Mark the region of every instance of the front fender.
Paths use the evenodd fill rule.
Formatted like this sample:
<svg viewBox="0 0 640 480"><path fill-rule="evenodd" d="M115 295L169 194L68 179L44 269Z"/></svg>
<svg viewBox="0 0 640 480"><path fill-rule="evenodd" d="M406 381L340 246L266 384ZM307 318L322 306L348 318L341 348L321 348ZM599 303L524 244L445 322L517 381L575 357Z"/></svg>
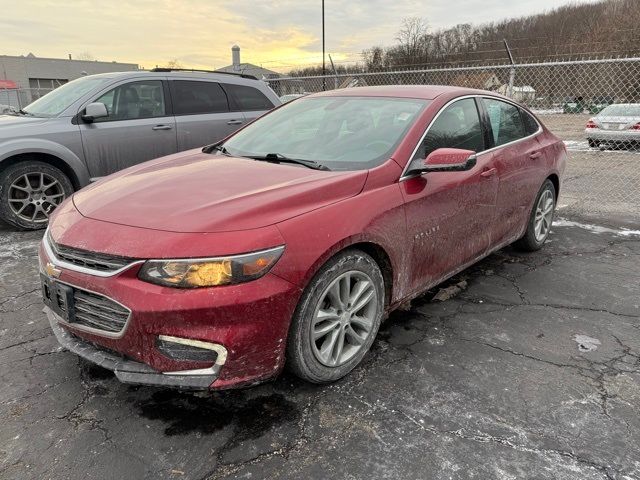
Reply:
<svg viewBox="0 0 640 480"><path fill-rule="evenodd" d="M67 165L73 172L80 187L82 187L90 183L90 176L87 168L83 161L74 153L69 149L63 145L49 140L34 138L19 138L0 143L0 167L3 161L13 156L22 154L39 153L55 156Z"/></svg>

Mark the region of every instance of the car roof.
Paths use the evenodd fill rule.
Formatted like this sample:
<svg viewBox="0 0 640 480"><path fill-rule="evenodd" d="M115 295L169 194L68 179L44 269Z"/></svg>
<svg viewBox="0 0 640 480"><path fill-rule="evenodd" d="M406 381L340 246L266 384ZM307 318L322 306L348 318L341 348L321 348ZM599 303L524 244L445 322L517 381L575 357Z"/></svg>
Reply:
<svg viewBox="0 0 640 480"><path fill-rule="evenodd" d="M315 97L322 96L353 96L413 98L432 100L441 95L446 94L471 95L474 94L489 94L493 96L502 97L494 92L453 86L433 85L391 85L386 86L358 87L327 91L314 94L309 96Z"/></svg>
<svg viewBox="0 0 640 480"><path fill-rule="evenodd" d="M90 77L96 77L110 79L115 79L138 78L142 77L151 78L197 78L205 80L225 81L231 79L254 83L258 80L253 77L239 75L234 73L197 71L197 70L172 71L158 70L160 71L144 70L131 70L133 71L113 72L90 75Z"/></svg>

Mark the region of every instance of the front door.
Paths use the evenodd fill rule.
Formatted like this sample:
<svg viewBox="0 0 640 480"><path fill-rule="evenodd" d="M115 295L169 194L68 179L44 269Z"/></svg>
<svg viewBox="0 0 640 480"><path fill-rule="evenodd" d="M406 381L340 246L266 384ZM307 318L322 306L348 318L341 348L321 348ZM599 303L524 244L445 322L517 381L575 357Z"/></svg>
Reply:
<svg viewBox="0 0 640 480"><path fill-rule="evenodd" d="M466 98L457 101L444 108L435 119L411 162L422 162L427 155L436 149L445 147L466 149L477 152L477 165L469 171L455 172L434 172L408 178L399 183L404 197L412 264L410 282L414 291L422 290L425 286L434 284L466 265L487 251L491 243L492 232L491 228L497 193L498 183L493 157L490 153L484 154L486 135L480 120L475 98Z"/></svg>
<svg viewBox="0 0 640 480"><path fill-rule="evenodd" d="M101 177L141 162L177 152L175 121L173 115L167 114L163 82L160 80L130 81L119 85L89 102L105 103L109 116L97 119L92 123L79 123L85 157L91 177Z"/></svg>

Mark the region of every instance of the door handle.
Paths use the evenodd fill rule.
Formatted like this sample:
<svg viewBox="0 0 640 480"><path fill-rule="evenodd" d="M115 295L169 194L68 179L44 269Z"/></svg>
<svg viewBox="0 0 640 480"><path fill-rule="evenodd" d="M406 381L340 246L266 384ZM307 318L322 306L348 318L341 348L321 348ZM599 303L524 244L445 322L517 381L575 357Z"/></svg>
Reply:
<svg viewBox="0 0 640 480"><path fill-rule="evenodd" d="M538 151L536 151L529 154L529 156L530 159L537 159L541 157L542 156L542 152Z"/></svg>
<svg viewBox="0 0 640 480"><path fill-rule="evenodd" d="M490 177L496 174L497 173L497 169L496 168L493 168L482 171L480 174L483 177Z"/></svg>
<svg viewBox="0 0 640 480"><path fill-rule="evenodd" d="M237 120L233 119L235 120L229 120L227 123L227 125L240 125L244 122L241 120Z"/></svg>
<svg viewBox="0 0 640 480"><path fill-rule="evenodd" d="M152 127L152 130L171 130L173 126L169 125L157 125Z"/></svg>

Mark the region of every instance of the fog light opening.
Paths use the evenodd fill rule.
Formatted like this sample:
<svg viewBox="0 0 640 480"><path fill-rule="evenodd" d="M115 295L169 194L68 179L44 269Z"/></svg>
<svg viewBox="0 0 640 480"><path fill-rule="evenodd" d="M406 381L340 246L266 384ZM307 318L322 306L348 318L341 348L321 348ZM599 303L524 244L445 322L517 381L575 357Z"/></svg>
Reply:
<svg viewBox="0 0 640 480"><path fill-rule="evenodd" d="M156 341L156 348L164 355L174 360L181 361L204 362L212 362L213 366L207 369L191 370L187 370L172 372L164 372L168 374L182 375L191 374L195 375L211 373L212 369L221 367L226 361L227 355L227 351L225 347L219 344L211 343L202 341L164 335L159 335Z"/></svg>

